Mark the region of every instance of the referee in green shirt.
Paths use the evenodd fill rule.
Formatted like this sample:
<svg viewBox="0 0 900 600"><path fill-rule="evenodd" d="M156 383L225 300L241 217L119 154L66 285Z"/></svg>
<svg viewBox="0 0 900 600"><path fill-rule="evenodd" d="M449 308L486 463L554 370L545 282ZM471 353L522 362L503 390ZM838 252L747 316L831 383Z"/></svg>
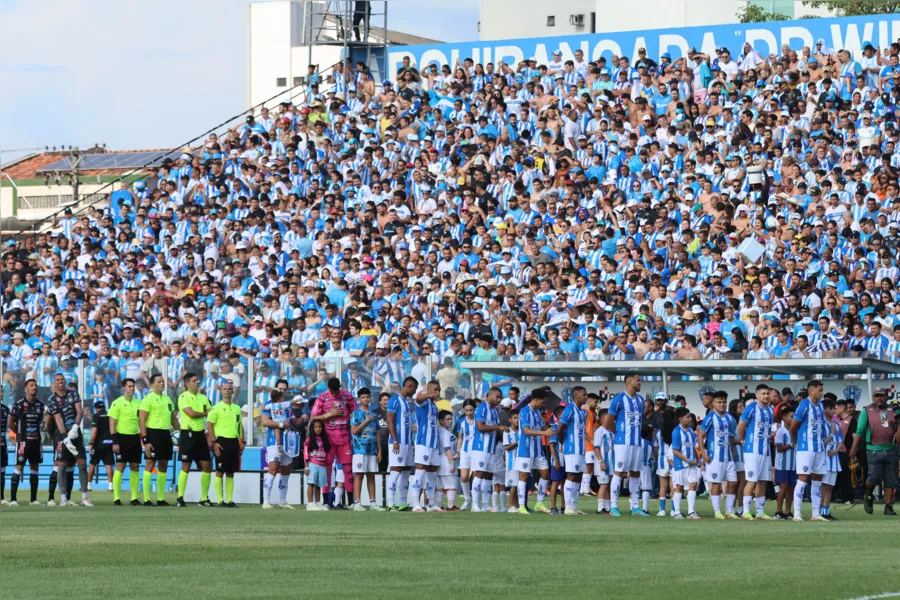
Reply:
<svg viewBox="0 0 900 600"><path fill-rule="evenodd" d="M209 413L207 417L207 434L209 445L213 448L216 458L216 477L214 489L220 507L236 508L237 504L233 503L234 473L239 470L243 439L242 415L240 407L233 403L234 390L233 385L229 380L221 385L222 401L216 404ZM223 474L225 478L225 500L222 502L222 494Z"/></svg>
<svg viewBox="0 0 900 600"><path fill-rule="evenodd" d="M130 493L132 506L140 505L138 498L139 478L138 471L141 460L142 449L139 416L140 400L134 398L135 386L135 381L129 377L122 381L122 396L113 401L108 412L110 431L113 441L113 451L116 457L115 472L113 478L114 505L121 506L120 496L125 466L128 464L130 469Z"/></svg>
<svg viewBox="0 0 900 600"><path fill-rule="evenodd" d="M181 426L179 449L179 458L181 465L178 481L178 496L175 507L185 507L184 495L192 462L196 463L201 472L201 495L200 506L209 507L208 493L211 479L211 464L209 448L205 434L205 418L212 407L206 396L199 392L199 377L193 373L187 373L184 378L186 389L178 398L179 418Z"/></svg>
<svg viewBox="0 0 900 600"><path fill-rule="evenodd" d="M173 446L170 429L178 429L178 421L174 405L170 397L162 393L165 385L162 375L156 374L150 377L151 393L144 397L139 407L140 431L146 460L143 478L144 506L153 506L149 496L153 469L157 467L157 506L170 506L164 499L167 468L173 454Z"/></svg>

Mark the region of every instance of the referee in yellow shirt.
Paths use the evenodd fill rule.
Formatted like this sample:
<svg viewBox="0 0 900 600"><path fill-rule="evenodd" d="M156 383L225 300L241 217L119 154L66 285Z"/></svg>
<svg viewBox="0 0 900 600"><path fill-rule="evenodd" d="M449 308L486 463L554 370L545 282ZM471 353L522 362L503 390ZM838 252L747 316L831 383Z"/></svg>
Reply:
<svg viewBox="0 0 900 600"><path fill-rule="evenodd" d="M209 448L205 434L204 418L210 413L211 405L206 396L199 391L199 377L193 373L187 373L184 378L186 389L178 398L179 419L181 426L179 449L179 457L181 468L178 479L178 495L175 507L185 507L184 495L188 479L191 463L195 462L201 471L201 493L200 506L209 507L208 493L211 479L211 462Z"/></svg>
<svg viewBox="0 0 900 600"><path fill-rule="evenodd" d="M122 396L113 401L108 412L110 431L113 441L113 451L116 457L115 472L113 477L114 505L121 506L120 496L124 470L127 464L130 470L130 489L131 505L136 506L141 504L138 499L139 479L138 473L142 452L139 417L140 400L134 398L135 386L135 381L129 377L122 381Z"/></svg>
<svg viewBox="0 0 900 600"><path fill-rule="evenodd" d="M220 507L236 508L237 504L233 502L234 473L239 470L243 441L242 413L240 407L233 403L234 390L233 385L229 380L221 385L222 401L216 404L207 416L207 437L216 457L216 471L214 487L215 494ZM225 498L222 502L222 493L223 475L225 479Z"/></svg>
<svg viewBox="0 0 900 600"><path fill-rule="evenodd" d="M143 486L144 506L154 506L150 499L150 491L153 468L157 467L157 506L170 506L164 499L166 483L166 471L173 454L173 446L170 429L178 430L178 419L172 399L163 393L165 383L162 375L156 374L150 377L151 393L143 398L139 409L140 431L146 459L143 477Z"/></svg>

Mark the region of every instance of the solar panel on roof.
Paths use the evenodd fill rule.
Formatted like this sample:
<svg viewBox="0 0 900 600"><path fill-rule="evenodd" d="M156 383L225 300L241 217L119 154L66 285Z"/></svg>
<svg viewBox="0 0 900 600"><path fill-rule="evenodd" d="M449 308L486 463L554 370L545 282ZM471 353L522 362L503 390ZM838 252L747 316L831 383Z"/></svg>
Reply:
<svg viewBox="0 0 900 600"><path fill-rule="evenodd" d="M145 151L97 154L83 154L79 163L79 168L83 170L116 169L135 169L147 166L160 166L165 158L177 159L181 152L177 150L162 150L160 151ZM72 167L72 158L64 157L59 160L41 168L37 172L69 171Z"/></svg>

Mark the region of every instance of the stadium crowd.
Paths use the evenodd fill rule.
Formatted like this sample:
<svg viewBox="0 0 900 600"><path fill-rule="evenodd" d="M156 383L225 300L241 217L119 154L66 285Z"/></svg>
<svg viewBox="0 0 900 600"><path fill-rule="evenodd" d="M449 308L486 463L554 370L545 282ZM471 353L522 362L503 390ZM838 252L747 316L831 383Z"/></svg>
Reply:
<svg viewBox="0 0 900 600"><path fill-rule="evenodd" d="M463 387L483 399L494 385L506 396L513 381L468 373L465 360L582 358L586 360L801 357L851 351L894 360L900 351L897 249L900 244L900 199L897 107L900 103L900 43L853 54L818 41L814 47L762 57L749 46L717 49L713 57L691 49L684 58L638 56L587 61L579 49L569 59L556 50L546 65L534 58L511 64L403 65L391 80L376 82L363 64L339 63L321 74L312 66L304 101L263 108L240 125L162 164L146 178L111 193L108 204L60 218L57 230L8 241L1 260L3 388L7 399L23 398L32 379L41 402L57 385L75 385L78 358L88 358L84 392L108 409L130 380L137 400L184 388L187 372L198 377L196 390L217 407L230 385L245 430L269 431L264 409L283 378L288 394L314 398L327 392L329 378L338 375L348 393L398 394L411 373L423 387L431 374L445 370L444 394L455 400Z"/></svg>

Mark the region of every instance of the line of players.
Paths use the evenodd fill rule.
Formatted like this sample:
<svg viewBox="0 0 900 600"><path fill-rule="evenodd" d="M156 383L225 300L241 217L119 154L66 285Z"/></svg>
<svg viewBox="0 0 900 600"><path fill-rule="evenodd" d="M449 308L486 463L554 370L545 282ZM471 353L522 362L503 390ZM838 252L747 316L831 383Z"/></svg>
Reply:
<svg viewBox="0 0 900 600"><path fill-rule="evenodd" d="M529 481L534 476L537 512L556 512L545 504L549 493L563 487L564 515L584 514L576 507L585 474L598 477L598 513L621 517L618 502L626 487L632 516L647 516L651 475L654 467L660 479L660 516L666 516L666 494L671 485L673 518L699 519L695 505L701 470L708 485L716 519L772 520L765 512L765 486L776 474L793 484L795 469L797 482L793 490L793 514L778 517L802 520L800 509L806 485L811 486L812 520L829 521L828 501L839 466L835 450L841 442L840 430L832 421L834 407L824 400L821 381L810 382L807 396L794 411L782 409L782 426L773 428L775 410L769 404L769 388L763 383L737 419L726 411L727 396L717 393L700 425L686 407L671 412L676 424L669 432L654 430L653 443L641 435L644 405L639 374L625 379L625 391L614 397L608 409L600 411L600 424L593 436L593 453L584 452L590 396L582 386L573 389L573 403L555 410L556 422L551 425L543 418L545 397L538 389L527 403L511 414L508 427L500 424L498 408L503 394L493 387L481 404L468 403L454 432L452 414L437 409L440 385L430 381L421 392L417 380L408 377L387 405L389 472L386 502L389 510L442 511L445 494L449 510L529 513L526 503ZM356 510L364 510L358 492L362 478L376 471L376 426L366 427L372 421L368 394L364 389L353 417L353 468L356 479ZM455 506L458 479L465 499L461 508ZM774 428L778 460L774 470L771 451ZM413 507L406 504L411 479L413 491ZM549 461L540 439L549 437ZM682 514L681 503L687 497L687 514ZM739 493L743 504L735 505Z"/></svg>

